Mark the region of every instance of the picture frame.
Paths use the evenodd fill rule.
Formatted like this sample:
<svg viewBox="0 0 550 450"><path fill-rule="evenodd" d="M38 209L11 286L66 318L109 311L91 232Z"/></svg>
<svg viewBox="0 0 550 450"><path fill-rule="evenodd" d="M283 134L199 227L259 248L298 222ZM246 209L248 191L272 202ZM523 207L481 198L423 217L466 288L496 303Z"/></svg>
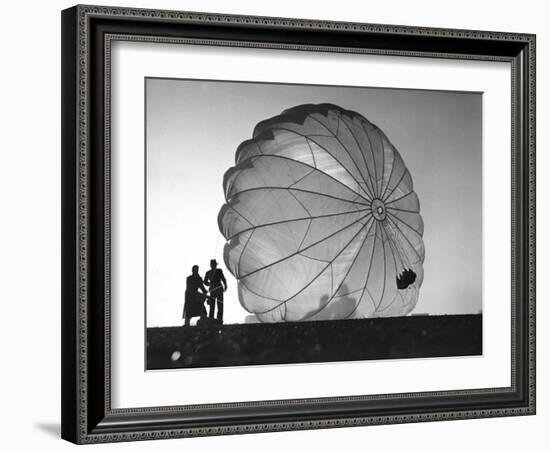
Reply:
<svg viewBox="0 0 550 450"><path fill-rule="evenodd" d="M525 34L339 22L78 5L62 12L62 400L62 438L78 444L356 426L535 414L535 42L535 35ZM111 154L111 45L118 41L176 44L184 42L203 48L210 46L254 48L267 52L271 49L300 51L442 59L452 61L498 61L510 64L511 140L511 300L510 385L477 389L435 390L367 395L291 398L220 403L114 408L112 401L112 377L115 364L111 352L111 338L117 323L112 323L111 268Z"/></svg>

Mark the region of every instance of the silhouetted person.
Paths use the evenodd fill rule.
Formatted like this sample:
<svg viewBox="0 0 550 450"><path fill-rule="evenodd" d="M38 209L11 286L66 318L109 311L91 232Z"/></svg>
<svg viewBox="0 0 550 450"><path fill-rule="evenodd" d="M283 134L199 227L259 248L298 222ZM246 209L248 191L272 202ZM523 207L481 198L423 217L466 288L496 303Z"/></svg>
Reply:
<svg viewBox="0 0 550 450"><path fill-rule="evenodd" d="M184 306L183 317L185 320L185 326L189 326L191 318L198 316L202 319L206 318L206 310L204 303L207 293L207 291L199 274L199 266L195 265L192 268L192 274L186 278L186 282L185 301Z"/></svg>
<svg viewBox="0 0 550 450"><path fill-rule="evenodd" d="M209 288L210 297L208 301L209 307L209 318L213 320L215 307L217 304L217 319L221 324L223 321L223 294L227 289L227 283L222 270L217 268L217 263L215 259L211 259L210 264L211 270L206 272L204 282Z"/></svg>

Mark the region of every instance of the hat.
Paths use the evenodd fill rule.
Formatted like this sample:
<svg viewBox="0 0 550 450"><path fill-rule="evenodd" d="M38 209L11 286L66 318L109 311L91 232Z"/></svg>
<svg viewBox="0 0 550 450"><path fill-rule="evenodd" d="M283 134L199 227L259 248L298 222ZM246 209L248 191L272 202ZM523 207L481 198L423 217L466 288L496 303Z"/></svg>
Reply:
<svg viewBox="0 0 550 450"><path fill-rule="evenodd" d="M216 264L217 266L217 262L216 259L211 259L210 262L210 264Z"/></svg>

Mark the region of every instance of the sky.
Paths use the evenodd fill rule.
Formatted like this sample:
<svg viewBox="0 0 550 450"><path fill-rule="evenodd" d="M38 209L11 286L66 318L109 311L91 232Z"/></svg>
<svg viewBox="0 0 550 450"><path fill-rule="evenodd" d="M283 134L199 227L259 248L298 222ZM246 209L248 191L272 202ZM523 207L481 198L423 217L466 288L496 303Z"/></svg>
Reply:
<svg viewBox="0 0 550 450"><path fill-rule="evenodd" d="M249 314L238 303L236 281L223 263L223 248L225 241L217 227L217 215L225 200L222 187L223 174L234 164L235 151L241 142L251 137L255 125L260 121L279 114L286 109L303 103L332 103L359 113L382 129L399 152L411 174L420 205L424 226L424 242L425 246L424 279L414 313L445 314L478 313L482 307L482 93L356 87L344 87L146 78L146 262L147 288L146 297L147 327L181 325L186 279L195 263L203 277L211 259L215 258L226 275L228 286L224 302L224 323L243 323Z"/></svg>

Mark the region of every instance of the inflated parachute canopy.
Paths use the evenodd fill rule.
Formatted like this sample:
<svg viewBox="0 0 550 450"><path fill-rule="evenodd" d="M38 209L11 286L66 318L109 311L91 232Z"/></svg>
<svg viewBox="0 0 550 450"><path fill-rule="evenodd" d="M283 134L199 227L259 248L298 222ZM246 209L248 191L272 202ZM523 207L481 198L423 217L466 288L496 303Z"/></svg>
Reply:
<svg viewBox="0 0 550 450"><path fill-rule="evenodd" d="M244 141L236 151L235 165L225 173L223 184L226 201L219 213L218 225L227 242L224 249L225 265L238 281L239 301L244 308L265 322L359 318L406 315L415 307L423 277L424 246L422 238L423 224L411 176L398 152L381 130L358 113L330 104L296 106L255 126L252 139Z"/></svg>

